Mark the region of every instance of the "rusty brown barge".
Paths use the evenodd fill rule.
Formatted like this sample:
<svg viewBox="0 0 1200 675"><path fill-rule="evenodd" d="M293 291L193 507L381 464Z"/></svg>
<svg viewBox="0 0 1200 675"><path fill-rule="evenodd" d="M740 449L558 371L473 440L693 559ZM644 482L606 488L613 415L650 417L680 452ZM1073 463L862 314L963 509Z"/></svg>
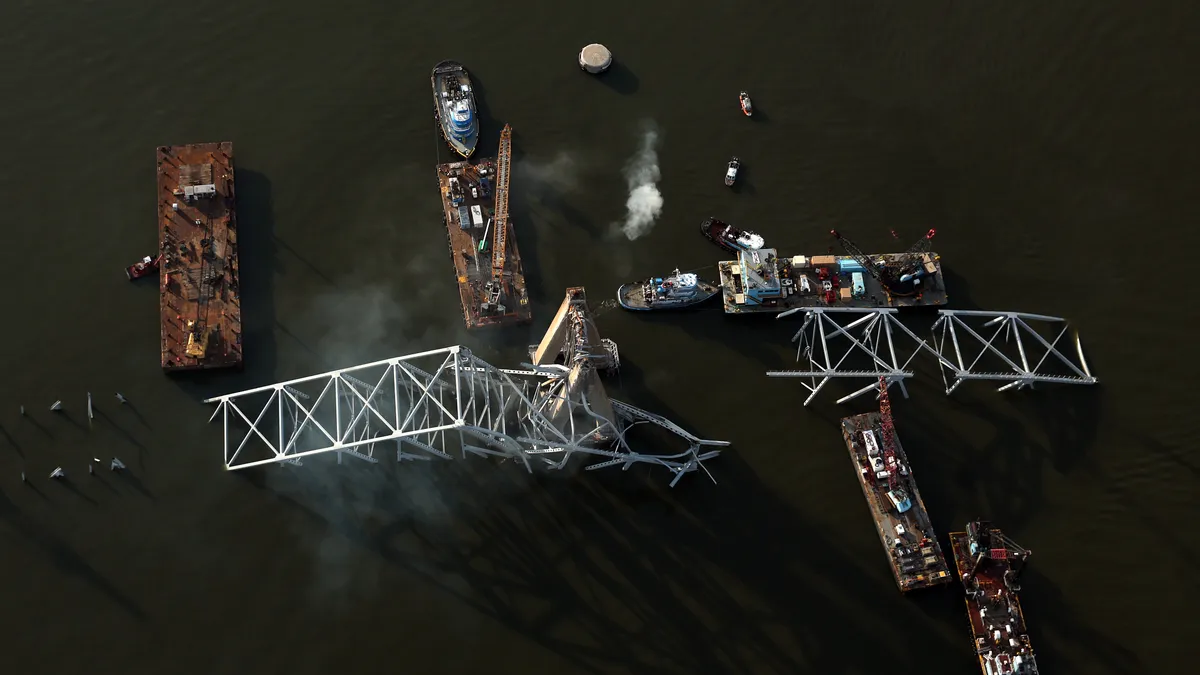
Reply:
<svg viewBox="0 0 1200 675"><path fill-rule="evenodd" d="M966 592L966 607L971 626L973 645L983 675L1037 675L1038 669L1018 595L1020 590L1018 578L1031 552L1018 545L985 520L968 523L965 532L950 532L951 547L957 570Z"/></svg>
<svg viewBox="0 0 1200 675"><path fill-rule="evenodd" d="M239 368L243 365L241 311L238 278L237 236L232 142L161 146L157 149L159 253L161 348L161 365L166 372L206 369Z"/></svg>
<svg viewBox="0 0 1200 675"><path fill-rule="evenodd" d="M841 422L843 436L898 586L902 592L948 583L953 578L917 488L910 465L894 429L886 388L881 386L881 411L846 417Z"/></svg>
<svg viewBox="0 0 1200 675"><path fill-rule="evenodd" d="M501 135L499 151L495 160L486 159L479 162L461 161L437 165L437 171L444 223L460 296L465 324L468 329L530 322L532 317L521 260L508 212L509 184L511 157L511 128L506 124Z"/></svg>

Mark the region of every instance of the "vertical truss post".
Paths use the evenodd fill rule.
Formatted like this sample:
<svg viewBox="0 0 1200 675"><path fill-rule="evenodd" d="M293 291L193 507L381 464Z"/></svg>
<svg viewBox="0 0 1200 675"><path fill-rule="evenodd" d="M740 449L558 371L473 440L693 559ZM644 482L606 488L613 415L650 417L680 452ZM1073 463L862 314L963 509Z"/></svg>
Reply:
<svg viewBox="0 0 1200 675"><path fill-rule="evenodd" d="M805 320L791 341L798 343L796 360L807 366L803 369L766 372L769 377L801 378L809 394L803 403L806 407L832 379L872 379L870 383L836 401L840 404L877 389L876 382L899 384L902 395L907 396L904 380L914 375L908 368L916 354L924 352L936 358L948 396L966 380L989 380L1002 382L999 391L1029 387L1039 382L1067 384L1097 384L1088 367L1078 335L1073 336L1076 359L1072 360L1057 347L1070 328L1064 318L1024 313L965 310L941 310L932 328L932 342L921 338L899 321L896 308L821 307L796 309L780 313L778 319L803 311ZM902 362L893 337L906 335L915 346ZM1053 326L1059 329L1053 340L1047 340L1035 326ZM846 362L853 356L867 368ZM1013 348L1007 353L1002 347L1010 342ZM1048 371L1053 364L1060 372ZM994 327L989 337L982 335ZM1032 367L1030 362L1041 353Z"/></svg>
<svg viewBox="0 0 1200 675"><path fill-rule="evenodd" d="M986 380L1002 382L999 391L1032 387L1035 383L1096 384L1099 380L1092 375L1086 361L1078 334L1073 335L1076 362L1058 350L1058 344L1070 329L1067 320L1059 317L1013 312L969 310L941 310L933 328L934 348L939 360L948 395L966 380ZM1058 329L1053 341L1048 341L1036 327ZM1009 343L1015 345L1016 354L1008 353L1001 347ZM1030 354L1036 355L1040 350L1042 354L1034 365L1030 367ZM993 327L994 331L986 339L982 333ZM1050 365L1056 366L1060 372L1049 372ZM994 369L1002 364L1006 369ZM946 355L953 355L952 362Z"/></svg>
<svg viewBox="0 0 1200 675"><path fill-rule="evenodd" d="M535 464L561 470L574 455L590 455L601 459L586 469L642 463L663 466L673 472L672 487L684 474L705 469L703 462L718 455L727 442L701 439L662 417L605 397L613 412L601 415L588 399L588 387L576 385L592 375L590 358L578 359L574 370L561 366L535 366L528 370L497 369L460 345L388 359L207 399L218 406L210 420L222 414L226 469L236 470L282 462L299 463L302 458L332 452L375 464L379 461L374 452L377 443L395 440L397 461L451 459L447 439L456 439L462 455L495 456L519 461L530 471ZM647 454L634 450L626 437L631 428L642 423L654 424L685 440L687 449L673 454Z"/></svg>
<svg viewBox="0 0 1200 675"><path fill-rule="evenodd" d="M796 370L768 371L768 377L787 377L808 379L801 383L810 393L804 402L805 407L812 402L823 387L834 379L867 379L870 383L839 399L838 404L878 390L877 383L882 380L888 386L899 383L902 395L907 396L904 380L914 375L908 367L914 355L928 345L896 320L896 308L862 308L822 307L804 309L804 322L791 341L797 342L797 360L805 364L807 368ZM909 336L917 343L915 349L902 360L895 348L894 329ZM776 318L785 318L797 310L780 313Z"/></svg>

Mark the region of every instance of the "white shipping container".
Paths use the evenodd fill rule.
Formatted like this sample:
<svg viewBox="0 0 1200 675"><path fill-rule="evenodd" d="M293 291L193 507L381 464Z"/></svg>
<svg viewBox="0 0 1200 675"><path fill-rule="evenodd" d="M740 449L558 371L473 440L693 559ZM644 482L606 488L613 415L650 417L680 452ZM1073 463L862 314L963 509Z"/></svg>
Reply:
<svg viewBox="0 0 1200 675"><path fill-rule="evenodd" d="M868 456L873 457L879 455L880 451L878 443L873 429L862 432L862 433Z"/></svg>

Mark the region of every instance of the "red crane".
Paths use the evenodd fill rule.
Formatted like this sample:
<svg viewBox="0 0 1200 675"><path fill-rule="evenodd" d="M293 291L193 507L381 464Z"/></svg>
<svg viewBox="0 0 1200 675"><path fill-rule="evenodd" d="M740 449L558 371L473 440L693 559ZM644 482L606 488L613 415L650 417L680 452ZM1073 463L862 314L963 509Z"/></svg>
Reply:
<svg viewBox="0 0 1200 675"><path fill-rule="evenodd" d="M897 485L898 468L895 456L895 434L888 393L888 386L884 377L879 378L880 393L881 437L883 457L888 474L889 487L894 489Z"/></svg>

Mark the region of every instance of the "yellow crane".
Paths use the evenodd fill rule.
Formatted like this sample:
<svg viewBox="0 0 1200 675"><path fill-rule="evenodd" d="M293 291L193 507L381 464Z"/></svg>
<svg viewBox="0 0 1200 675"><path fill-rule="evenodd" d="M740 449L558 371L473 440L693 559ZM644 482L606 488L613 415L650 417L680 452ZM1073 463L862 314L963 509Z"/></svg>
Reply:
<svg viewBox="0 0 1200 675"><path fill-rule="evenodd" d="M511 155L511 126L506 124L501 133L497 162L496 184L494 190L496 203L493 219L493 251L492 262L493 282L497 287L502 283L506 260L506 245L508 210L508 199Z"/></svg>

